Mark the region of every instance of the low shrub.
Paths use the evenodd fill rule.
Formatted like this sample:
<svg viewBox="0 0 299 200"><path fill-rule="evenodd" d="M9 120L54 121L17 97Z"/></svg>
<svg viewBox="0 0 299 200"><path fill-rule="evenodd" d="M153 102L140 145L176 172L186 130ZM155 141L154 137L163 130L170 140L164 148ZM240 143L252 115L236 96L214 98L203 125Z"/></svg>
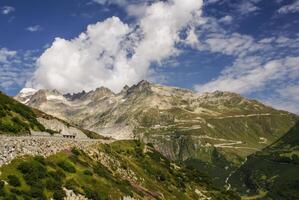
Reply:
<svg viewBox="0 0 299 200"><path fill-rule="evenodd" d="M61 188L56 190L55 190L53 194L53 199L56 200L65 200L63 199L67 196L66 195L65 191Z"/></svg>
<svg viewBox="0 0 299 200"><path fill-rule="evenodd" d="M21 185L20 181L18 177L14 175L10 175L6 178L8 178L8 183L13 186L16 187L22 186Z"/></svg>
<svg viewBox="0 0 299 200"><path fill-rule="evenodd" d="M89 170L85 170L83 173L88 176L92 176L94 174Z"/></svg>
<svg viewBox="0 0 299 200"><path fill-rule="evenodd" d="M65 171L71 173L75 173L76 171L75 167L69 162L65 161L59 161L57 165Z"/></svg>
<svg viewBox="0 0 299 200"><path fill-rule="evenodd" d="M0 181L0 189L3 189L5 184L5 182L1 180Z"/></svg>
<svg viewBox="0 0 299 200"><path fill-rule="evenodd" d="M33 161L26 161L21 163L17 168L23 175L25 181L28 185L35 186L39 186L43 184L42 181L42 179L46 177L48 175L47 172L46 168L39 162L35 160L31 160Z"/></svg>
<svg viewBox="0 0 299 200"><path fill-rule="evenodd" d="M80 188L79 184L73 179L68 179L70 180L67 180L64 186L69 190L71 190L76 193L80 193L79 192L78 188Z"/></svg>
<svg viewBox="0 0 299 200"><path fill-rule="evenodd" d="M47 189L52 191L57 190L60 188L61 188L61 182L58 181L51 177L52 178L48 178L45 183L45 185Z"/></svg>
<svg viewBox="0 0 299 200"><path fill-rule="evenodd" d="M31 187L31 189L29 191L30 196L37 199L41 200L45 200L47 199L44 193L44 192L43 188L37 187Z"/></svg>
<svg viewBox="0 0 299 200"><path fill-rule="evenodd" d="M80 151L78 149L74 148L72 148L71 152L75 155L77 156L80 155Z"/></svg>

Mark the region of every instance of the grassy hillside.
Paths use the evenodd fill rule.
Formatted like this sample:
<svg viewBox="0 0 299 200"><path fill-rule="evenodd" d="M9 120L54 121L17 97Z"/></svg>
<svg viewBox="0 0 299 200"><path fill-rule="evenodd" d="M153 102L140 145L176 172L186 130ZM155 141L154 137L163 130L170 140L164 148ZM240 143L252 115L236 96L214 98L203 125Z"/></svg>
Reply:
<svg viewBox="0 0 299 200"><path fill-rule="evenodd" d="M246 157L264 148L274 142L286 133L294 124L298 117L294 115L274 110L266 110L253 115L248 114L248 116L242 114L217 117L212 116L204 118L199 114L182 109L177 108L175 109L165 110L153 109L142 111L136 116L140 126L135 129L135 134L140 136L142 141L153 143L155 148L171 159L185 164L206 172L213 177L213 182L219 186L224 185L225 180L229 175L233 171L239 167ZM269 113L264 115L262 113Z"/></svg>
<svg viewBox="0 0 299 200"><path fill-rule="evenodd" d="M40 131L45 131L45 127L37 121L36 116L36 115L33 110L29 107L24 105L0 92L0 134L18 135L23 134L30 134L30 128L31 130Z"/></svg>
<svg viewBox="0 0 299 200"><path fill-rule="evenodd" d="M298 174L299 166L299 123L297 123L288 133L276 142L262 151L250 156L245 164L232 176L231 181L232 187L241 194L247 196L254 196L261 199L299 199L299 172Z"/></svg>
<svg viewBox="0 0 299 200"><path fill-rule="evenodd" d="M65 193L62 188L66 188L84 196L90 199L121 199L124 197L133 197L139 199L207 199L209 198L219 200L224 199L231 200L240 198L230 192L224 192L212 186L208 178L204 175L193 170L177 166L155 151L151 146L147 146L137 141L119 141L108 145L100 145L88 151L83 151L75 149L69 152L62 152L46 159L39 157L27 157L23 159L16 159L10 164L1 168L0 183L0 199L49 199L53 197L56 199L63 199ZM4 185L4 181L8 183Z"/></svg>

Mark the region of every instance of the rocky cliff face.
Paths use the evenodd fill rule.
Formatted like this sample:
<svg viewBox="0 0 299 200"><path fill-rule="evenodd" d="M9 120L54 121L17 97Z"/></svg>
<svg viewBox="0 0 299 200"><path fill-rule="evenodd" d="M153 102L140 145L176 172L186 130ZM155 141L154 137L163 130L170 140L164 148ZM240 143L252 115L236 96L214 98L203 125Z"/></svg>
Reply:
<svg viewBox="0 0 299 200"><path fill-rule="evenodd" d="M79 129L66 124L57 119L54 118L52 119L38 118L37 120L47 129L49 129L54 131L58 134L57 135L69 136L73 136L78 139L88 139L87 135L83 134L85 133Z"/></svg>
<svg viewBox="0 0 299 200"><path fill-rule="evenodd" d="M85 93L63 95L56 92L41 90L32 95L25 103L50 114L76 124L84 128L118 139L129 139L136 138L154 145L154 147L170 159L183 162L209 172L215 177L215 181L220 180L219 184L223 184L226 177L237 167L241 164L245 157L267 146L285 134L295 123L299 118L295 115L284 111L280 111L264 105L257 101L248 99L234 93L217 91L212 93L197 94L190 90L153 84L146 81L142 81L131 87L125 87L120 93L116 94L106 88L101 88ZM16 96L19 101L23 100Z"/></svg>

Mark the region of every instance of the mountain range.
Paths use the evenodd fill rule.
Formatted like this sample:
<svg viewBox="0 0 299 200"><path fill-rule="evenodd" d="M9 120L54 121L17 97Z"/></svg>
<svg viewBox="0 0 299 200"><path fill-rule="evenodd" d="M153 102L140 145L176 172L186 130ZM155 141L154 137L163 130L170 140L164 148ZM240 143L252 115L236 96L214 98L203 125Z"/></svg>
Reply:
<svg viewBox="0 0 299 200"><path fill-rule="evenodd" d="M28 200L26 199L42 200L53 199L58 200L91 199L95 200L114 199L128 200L141 199L199 199L208 200L215 199L226 200L241 199L236 193L215 187L208 176L193 169L182 166L170 160L155 150L151 144L146 144L137 140L115 141L78 127L20 103L0 92L0 134L1 138L0 147L1 160L6 159L11 160L0 164L0 199ZM72 146L59 147L60 150L52 152L56 145L66 145L66 143L61 143L59 137L68 134L76 133L76 141L69 138L64 139L65 142L85 143L84 148L79 146ZM32 154L32 150L37 147L36 144L43 146L39 148L37 154ZM25 154L17 155L20 150L25 151ZM101 140L86 139L91 138L100 138ZM44 152L49 153L45 158ZM17 139L17 136L24 136Z"/></svg>
<svg viewBox="0 0 299 200"><path fill-rule="evenodd" d="M152 144L155 149L169 159L176 162L201 171L211 176L214 184L221 187L231 188L230 179L240 167L244 166L247 157L261 151L284 136L296 123L299 119L297 115L284 111L275 109L265 105L258 101L245 98L235 93L218 91L201 94L185 89L154 84L146 81L142 81L130 87L125 86L121 92L115 93L103 86L92 91L72 94L63 94L55 90L36 90L28 88L24 89L15 97L18 101L80 127L104 136L120 140L125 139L137 139L143 142ZM234 189L243 194L248 194L243 190Z"/></svg>

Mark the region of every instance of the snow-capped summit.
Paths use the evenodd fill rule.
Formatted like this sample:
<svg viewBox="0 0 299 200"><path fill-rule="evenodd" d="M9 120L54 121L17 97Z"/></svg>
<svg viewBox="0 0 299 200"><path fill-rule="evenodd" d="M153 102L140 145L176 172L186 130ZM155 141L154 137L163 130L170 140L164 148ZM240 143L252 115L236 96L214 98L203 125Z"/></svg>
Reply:
<svg viewBox="0 0 299 200"><path fill-rule="evenodd" d="M16 99L22 103L26 104L35 93L39 91L38 90L31 88L23 88L15 98Z"/></svg>
<svg viewBox="0 0 299 200"><path fill-rule="evenodd" d="M38 90L31 88L23 88L19 93L20 97L24 98L30 96L34 95Z"/></svg>

